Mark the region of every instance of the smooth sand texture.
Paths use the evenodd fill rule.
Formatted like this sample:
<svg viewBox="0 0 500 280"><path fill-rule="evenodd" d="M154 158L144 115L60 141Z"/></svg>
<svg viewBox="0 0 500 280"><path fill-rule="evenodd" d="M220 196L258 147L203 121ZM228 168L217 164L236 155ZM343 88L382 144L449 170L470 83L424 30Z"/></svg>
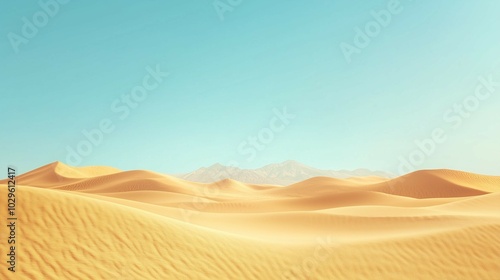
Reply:
<svg viewBox="0 0 500 280"><path fill-rule="evenodd" d="M18 271L14 274L9 272L2 257L1 279L500 279L500 177L479 175L449 170L418 171L392 180L375 177L340 179L317 177L286 187L249 185L230 180L209 184L194 183L148 171L121 171L108 167L75 168L59 163L53 163L17 177L18 217ZM1 230L0 243L3 256L6 248L6 232ZM6 180L0 182L0 199L6 199ZM7 214L5 207L0 207L2 221Z"/></svg>

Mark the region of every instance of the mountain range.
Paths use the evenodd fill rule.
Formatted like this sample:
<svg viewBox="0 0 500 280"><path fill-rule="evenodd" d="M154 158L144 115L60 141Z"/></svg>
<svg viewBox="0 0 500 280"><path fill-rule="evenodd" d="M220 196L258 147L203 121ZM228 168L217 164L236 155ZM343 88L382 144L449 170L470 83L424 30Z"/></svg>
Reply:
<svg viewBox="0 0 500 280"><path fill-rule="evenodd" d="M381 171L373 171L366 169L344 170L325 170L314 168L292 160L289 160L281 163L271 164L255 169L242 169L237 167L221 165L217 163L208 167L203 167L186 174L175 175L176 177L190 181L205 183L212 183L226 179L230 179L245 183L252 184L288 185L296 183L315 177L328 177L339 178L360 177L373 176L377 177L392 178L391 174Z"/></svg>

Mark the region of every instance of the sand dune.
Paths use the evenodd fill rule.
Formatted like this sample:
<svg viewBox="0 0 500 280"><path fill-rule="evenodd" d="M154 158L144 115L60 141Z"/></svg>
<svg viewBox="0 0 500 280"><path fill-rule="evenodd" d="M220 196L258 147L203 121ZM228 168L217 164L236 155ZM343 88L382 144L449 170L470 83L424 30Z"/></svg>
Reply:
<svg viewBox="0 0 500 280"><path fill-rule="evenodd" d="M318 177L288 186L250 185L227 179L211 184L194 183L150 171L122 171L109 167L74 168L57 162L18 176L18 270L15 275L2 268L0 279L500 279L500 177L480 175L450 170L430 170L418 171L398 178L360 177L341 179ZM5 179L0 184L0 197L6 197ZM1 249L6 248L6 239L2 238ZM4 218L7 209L1 208L0 213Z"/></svg>
<svg viewBox="0 0 500 280"><path fill-rule="evenodd" d="M450 170L421 170L384 182L373 185L369 190L417 198L455 197L473 196L500 191L500 176L488 176Z"/></svg>

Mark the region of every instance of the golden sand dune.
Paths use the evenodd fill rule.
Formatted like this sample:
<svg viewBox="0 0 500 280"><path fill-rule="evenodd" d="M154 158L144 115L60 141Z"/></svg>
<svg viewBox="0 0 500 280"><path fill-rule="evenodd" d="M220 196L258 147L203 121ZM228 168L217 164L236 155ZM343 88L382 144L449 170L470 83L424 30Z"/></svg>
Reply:
<svg viewBox="0 0 500 280"><path fill-rule="evenodd" d="M487 193L500 191L500 176L487 176L451 170L421 170L384 182L373 185L369 190L371 190L393 194L417 198L455 197L473 196Z"/></svg>
<svg viewBox="0 0 500 280"><path fill-rule="evenodd" d="M500 177L480 175L448 170L418 171L392 180L375 177L341 179L318 177L285 187L250 185L227 179L213 184L194 183L148 171L121 171L108 167L75 168L59 163L52 163L17 177L18 219L17 245L18 265L16 274L2 268L0 279L500 279ZM0 197L6 197L6 179L0 182ZM1 248L7 248L6 238L2 235ZM1 217L7 216L6 208L0 208Z"/></svg>

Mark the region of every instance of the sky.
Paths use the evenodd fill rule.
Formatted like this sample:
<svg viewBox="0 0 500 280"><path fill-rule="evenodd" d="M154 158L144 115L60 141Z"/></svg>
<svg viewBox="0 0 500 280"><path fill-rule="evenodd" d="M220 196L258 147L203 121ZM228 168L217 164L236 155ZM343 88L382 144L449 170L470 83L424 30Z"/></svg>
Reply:
<svg viewBox="0 0 500 280"><path fill-rule="evenodd" d="M0 140L0 167L16 166L21 173L57 160L75 166L106 165L126 170L145 169L165 173L183 173L216 163L252 168L293 159L321 169L348 169L365 168L390 172L397 175L419 169L450 168L485 174L500 175L500 70L499 1L413 1L409 0L367 1L283 1L241 0L193 1L189 0L97 1L42 0L38 1L3 1L0 5L0 79L2 136Z"/></svg>

